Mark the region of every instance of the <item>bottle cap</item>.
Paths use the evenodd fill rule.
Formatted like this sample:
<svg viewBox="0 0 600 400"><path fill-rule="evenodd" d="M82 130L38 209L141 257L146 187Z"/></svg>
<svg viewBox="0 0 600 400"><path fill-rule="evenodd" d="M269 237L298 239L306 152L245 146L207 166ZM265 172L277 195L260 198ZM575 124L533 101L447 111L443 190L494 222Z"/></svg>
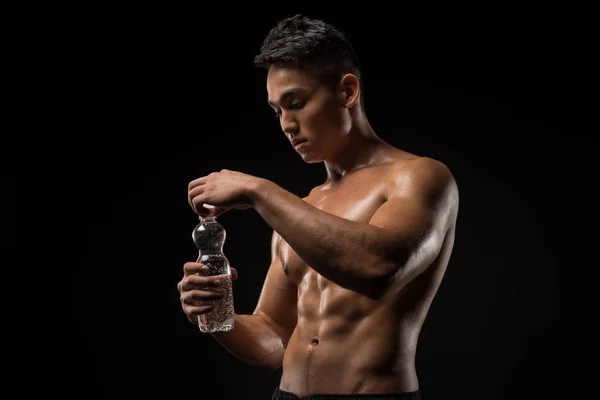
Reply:
<svg viewBox="0 0 600 400"><path fill-rule="evenodd" d="M212 215L209 215L205 217L199 216L199 220L203 222L206 221L214 221L216 217ZM204 203L202 206L202 207L210 210L215 208L215 206L208 204Z"/></svg>

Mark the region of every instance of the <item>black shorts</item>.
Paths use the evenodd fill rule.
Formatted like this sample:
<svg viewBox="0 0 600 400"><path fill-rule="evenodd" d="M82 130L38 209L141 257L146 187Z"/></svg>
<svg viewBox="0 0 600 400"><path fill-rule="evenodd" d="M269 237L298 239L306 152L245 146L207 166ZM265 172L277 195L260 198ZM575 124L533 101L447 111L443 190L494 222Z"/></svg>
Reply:
<svg viewBox="0 0 600 400"><path fill-rule="evenodd" d="M421 400L421 395L419 390L413 392L397 393L367 394L321 394L311 395L304 397L299 397L292 393L281 390L277 386L274 392L273 392L271 400L296 400L300 399L313 400L337 400L335 399L344 400Z"/></svg>

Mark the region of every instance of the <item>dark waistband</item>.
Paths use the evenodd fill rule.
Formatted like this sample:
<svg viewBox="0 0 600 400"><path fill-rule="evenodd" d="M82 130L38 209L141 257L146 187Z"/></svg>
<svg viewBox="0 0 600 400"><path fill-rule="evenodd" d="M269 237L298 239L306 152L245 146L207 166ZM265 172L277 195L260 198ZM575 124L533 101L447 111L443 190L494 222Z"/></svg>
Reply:
<svg viewBox="0 0 600 400"><path fill-rule="evenodd" d="M301 399L312 400L334 400L338 399L343 400L421 400L421 394L419 390L411 392L397 393L364 394L317 394L301 397L289 392L283 391L277 386L272 396L271 400L297 400Z"/></svg>

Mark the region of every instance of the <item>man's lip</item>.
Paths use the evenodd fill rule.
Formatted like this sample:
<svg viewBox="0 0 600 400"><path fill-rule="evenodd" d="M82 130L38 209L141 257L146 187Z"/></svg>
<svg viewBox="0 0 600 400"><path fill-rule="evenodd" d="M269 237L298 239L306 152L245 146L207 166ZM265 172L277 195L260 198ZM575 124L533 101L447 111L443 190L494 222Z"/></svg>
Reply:
<svg viewBox="0 0 600 400"><path fill-rule="evenodd" d="M292 141L293 146L297 146L297 145L306 141L308 140L304 139L298 139L296 140L297 139L293 140Z"/></svg>
<svg viewBox="0 0 600 400"><path fill-rule="evenodd" d="M294 146L294 148L298 151L304 148L307 141L305 140L306 141L301 141L296 143Z"/></svg>

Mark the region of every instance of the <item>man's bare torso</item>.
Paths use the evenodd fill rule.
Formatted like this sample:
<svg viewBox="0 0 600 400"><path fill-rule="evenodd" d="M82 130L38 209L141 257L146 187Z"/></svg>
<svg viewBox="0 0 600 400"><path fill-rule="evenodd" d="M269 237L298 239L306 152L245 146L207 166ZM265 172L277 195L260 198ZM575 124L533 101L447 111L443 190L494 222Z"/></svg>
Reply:
<svg viewBox="0 0 600 400"><path fill-rule="evenodd" d="M302 395L313 393L374 393L414 391L418 389L418 381L414 366L417 339L427 311L441 280L450 255L454 232L452 227L435 262L423 273L399 290L390 290L384 297L375 300L343 288L320 275L307 265L282 238L278 238L278 252L286 275L297 287L297 325L288 343L283 362L283 373L280 389ZM388 151L382 161L373 166L352 172L337 183L317 186L305 200L321 210L354 221L367 222L385 201L390 169L393 163L405 164L408 170L415 156L399 151Z"/></svg>

